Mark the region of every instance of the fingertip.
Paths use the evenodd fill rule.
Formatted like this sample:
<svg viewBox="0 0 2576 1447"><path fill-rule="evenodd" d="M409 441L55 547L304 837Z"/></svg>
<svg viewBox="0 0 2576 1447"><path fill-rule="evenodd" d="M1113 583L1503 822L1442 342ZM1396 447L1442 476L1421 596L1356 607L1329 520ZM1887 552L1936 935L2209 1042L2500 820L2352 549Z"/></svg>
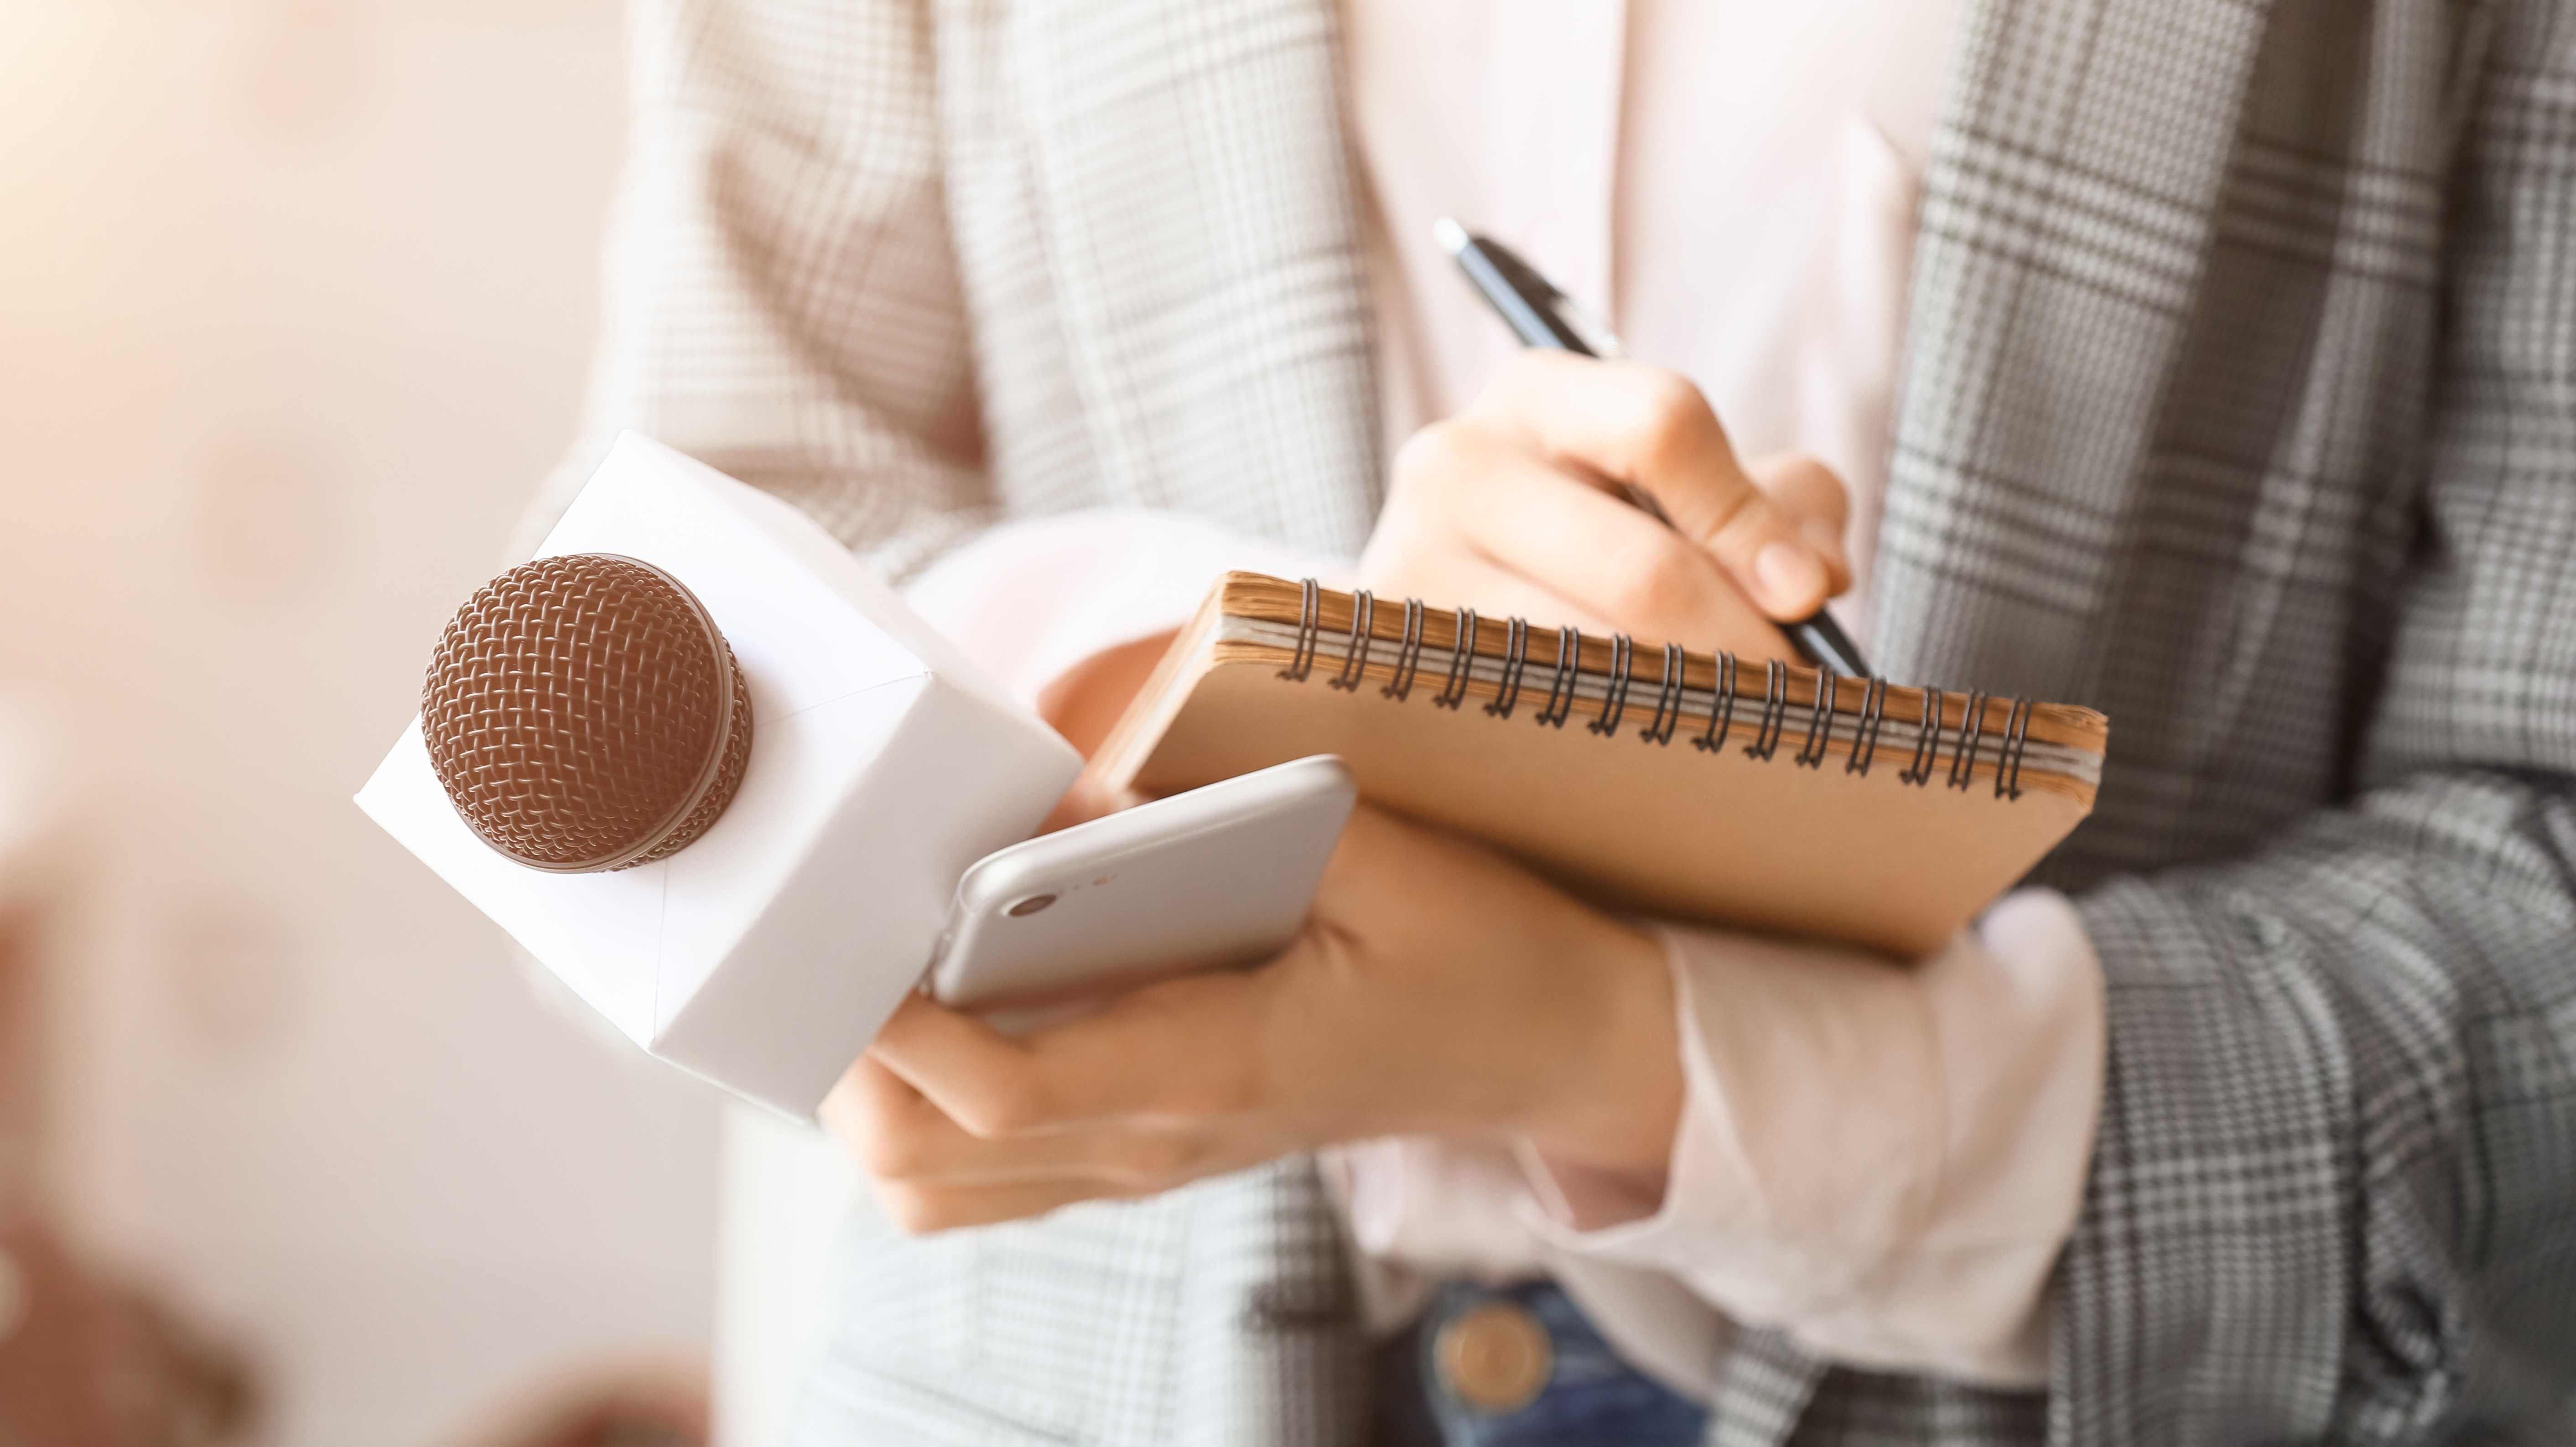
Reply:
<svg viewBox="0 0 2576 1447"><path fill-rule="evenodd" d="M1755 557L1756 590L1766 608L1781 619L1805 617L1823 604L1830 579L1826 565L1813 550L1784 540L1774 540L1763 547Z"/></svg>

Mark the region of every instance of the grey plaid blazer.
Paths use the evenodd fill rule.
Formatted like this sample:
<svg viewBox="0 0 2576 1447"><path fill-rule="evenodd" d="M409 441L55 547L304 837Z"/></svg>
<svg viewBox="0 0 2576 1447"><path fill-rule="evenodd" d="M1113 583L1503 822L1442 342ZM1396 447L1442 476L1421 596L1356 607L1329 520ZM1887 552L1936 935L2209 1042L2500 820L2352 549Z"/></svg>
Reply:
<svg viewBox="0 0 2576 1447"><path fill-rule="evenodd" d="M2420 1442L2546 1420L2561 1434L2576 1334L2576 12L2557 0L1981 0L1965 33L1929 175L1879 589L1878 654L1891 676L2087 702L2118 721L2099 811L2042 871L2078 899L2109 976L2109 1081L2085 1211L2058 1271L2050 1390L2025 1396L1836 1368L1756 1331L1715 1364L1717 1442ZM995 516L1113 502L1183 507L1301 543L1355 547L1370 525L1381 463L1329 0L644 0L636 16L638 116L595 423L643 428L798 502L898 573ZM835 1359L810 1388L802 1437L815 1442L1329 1443L1362 1431L1365 1350L1311 1168L1291 1161L1154 1200L864 1251Z"/></svg>

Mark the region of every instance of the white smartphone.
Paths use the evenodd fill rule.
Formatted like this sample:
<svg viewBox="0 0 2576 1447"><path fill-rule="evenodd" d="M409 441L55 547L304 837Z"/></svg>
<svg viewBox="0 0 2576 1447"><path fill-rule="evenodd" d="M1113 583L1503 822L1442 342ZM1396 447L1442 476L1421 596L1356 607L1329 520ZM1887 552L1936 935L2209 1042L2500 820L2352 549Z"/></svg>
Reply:
<svg viewBox="0 0 2576 1447"><path fill-rule="evenodd" d="M1338 757L1318 754L1168 797L1004 848L975 863L964 876L927 976L931 995L947 1005L986 1013L1005 1025L1036 1023L1031 1013L1182 972L1252 963L1276 953L1294 939L1357 795L1349 770Z"/></svg>

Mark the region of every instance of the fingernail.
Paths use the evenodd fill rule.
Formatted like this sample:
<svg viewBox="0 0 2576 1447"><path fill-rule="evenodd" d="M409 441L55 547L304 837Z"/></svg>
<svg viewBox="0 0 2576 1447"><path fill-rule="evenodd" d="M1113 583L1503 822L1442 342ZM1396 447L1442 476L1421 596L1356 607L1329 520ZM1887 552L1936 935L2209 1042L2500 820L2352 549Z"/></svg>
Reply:
<svg viewBox="0 0 2576 1447"><path fill-rule="evenodd" d="M1824 566L1814 554L1796 545L1783 541L1776 541L1764 546L1755 559L1755 571L1771 603L1782 608L1801 606L1821 597L1827 581Z"/></svg>

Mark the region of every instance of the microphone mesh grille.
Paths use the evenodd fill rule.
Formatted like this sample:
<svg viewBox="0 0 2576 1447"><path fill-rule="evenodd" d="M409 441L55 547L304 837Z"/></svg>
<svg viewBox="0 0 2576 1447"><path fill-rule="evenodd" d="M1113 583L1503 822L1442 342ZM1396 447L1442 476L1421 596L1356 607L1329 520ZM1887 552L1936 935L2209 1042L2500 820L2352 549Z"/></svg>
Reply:
<svg viewBox="0 0 2576 1447"><path fill-rule="evenodd" d="M624 869L666 857L703 834L730 802L747 764L752 723L747 688L729 647L692 594L664 574L631 559L585 553L540 559L503 573L469 599L446 628L434 653L423 691L423 732L432 765L460 815L488 844L524 864L564 871Z"/></svg>

